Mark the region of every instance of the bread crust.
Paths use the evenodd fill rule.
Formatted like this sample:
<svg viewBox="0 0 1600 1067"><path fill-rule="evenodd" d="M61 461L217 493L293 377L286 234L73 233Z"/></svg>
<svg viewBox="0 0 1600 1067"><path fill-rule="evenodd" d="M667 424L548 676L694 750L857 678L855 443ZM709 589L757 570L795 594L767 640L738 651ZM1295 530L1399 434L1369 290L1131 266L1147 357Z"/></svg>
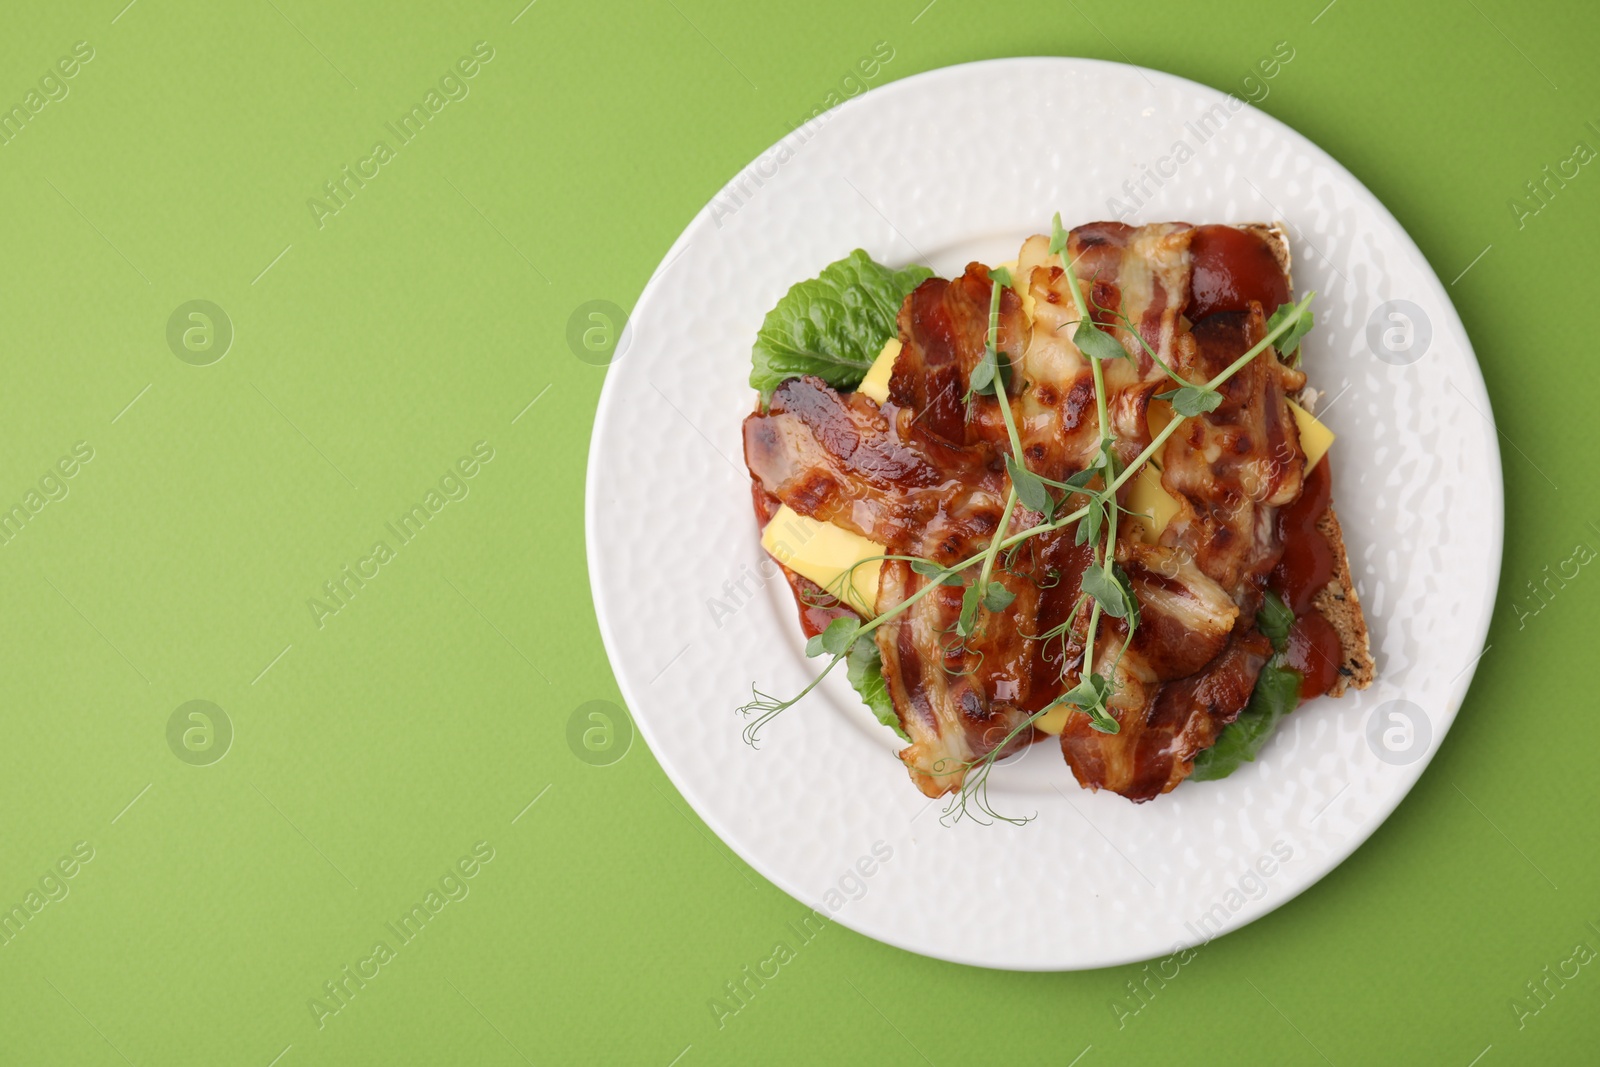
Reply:
<svg viewBox="0 0 1600 1067"><path fill-rule="evenodd" d="M1337 679L1329 690L1330 696L1339 697L1349 688L1366 689L1375 677L1375 665L1371 655L1369 634L1351 572L1341 527L1331 504L1317 522L1316 529L1328 542L1336 563L1336 571L1332 580L1314 597L1313 606L1329 623L1338 634L1343 652Z"/></svg>

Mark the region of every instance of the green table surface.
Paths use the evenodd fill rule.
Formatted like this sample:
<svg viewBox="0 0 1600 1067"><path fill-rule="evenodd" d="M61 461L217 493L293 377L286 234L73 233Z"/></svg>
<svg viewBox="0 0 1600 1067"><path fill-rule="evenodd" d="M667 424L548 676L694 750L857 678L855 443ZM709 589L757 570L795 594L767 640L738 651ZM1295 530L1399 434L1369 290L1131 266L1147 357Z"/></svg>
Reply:
<svg viewBox="0 0 1600 1067"><path fill-rule="evenodd" d="M4 667L0 679L0 1037L4 1064L709 1063L1594 1063L1600 1029L1600 876L1592 648L1600 581L1584 564L1600 546L1593 439L1595 270L1600 149L1600 17L1593 5L1471 0L1450 3L984 4L961 0L756 5L717 0L369 4L98 2L8 9L0 49L1 117L0 486ZM1459 718L1418 787L1355 856L1287 907L1210 945L1166 982L1138 968L1014 975L931 961L828 926L732 1015L712 1006L807 910L749 869L700 823L623 720L582 743L588 701L620 702L595 625L583 543L583 475L603 369L576 357L568 321L589 300L629 307L680 229L736 171L830 97L874 50L892 52L871 85L978 58L1055 53L1136 62L1234 92L1280 41L1294 50L1259 103L1346 164L1401 220L1447 285L1472 337L1494 401L1506 465L1506 553L1490 646Z"/></svg>

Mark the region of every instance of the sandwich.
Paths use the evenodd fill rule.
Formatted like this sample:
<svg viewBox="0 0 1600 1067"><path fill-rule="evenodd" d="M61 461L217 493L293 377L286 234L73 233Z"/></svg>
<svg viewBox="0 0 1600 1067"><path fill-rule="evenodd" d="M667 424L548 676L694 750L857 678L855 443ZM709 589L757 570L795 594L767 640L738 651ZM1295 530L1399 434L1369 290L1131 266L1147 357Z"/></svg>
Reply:
<svg viewBox="0 0 1600 1067"><path fill-rule="evenodd" d="M1293 301L1289 242L1281 226L1091 223L1066 231L1057 217L1051 233L1029 237L1014 260L941 279L925 268L887 269L859 250L790 290L768 316L756 343L751 381L761 396L742 428L762 546L785 568L810 654L845 672L872 712L904 741L898 756L918 790L990 813L985 786L994 763L1037 743L1056 744L1079 785L1146 802L1190 779L1221 779L1258 755L1280 720L1303 701L1369 686L1375 675L1368 634L1333 501L1332 434L1315 416L1318 395L1300 365L1301 343L1312 325L1311 296ZM747 740L792 703L758 691L745 711Z"/></svg>

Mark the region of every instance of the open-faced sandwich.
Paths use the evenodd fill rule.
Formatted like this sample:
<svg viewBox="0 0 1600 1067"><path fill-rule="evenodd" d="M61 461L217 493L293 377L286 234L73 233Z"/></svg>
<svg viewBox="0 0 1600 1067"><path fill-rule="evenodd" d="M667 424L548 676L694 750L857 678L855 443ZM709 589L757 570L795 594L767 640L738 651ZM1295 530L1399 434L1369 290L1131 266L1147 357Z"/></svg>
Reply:
<svg viewBox="0 0 1600 1067"><path fill-rule="evenodd" d="M764 546L784 568L798 602L809 654L828 659L819 677L841 664L869 707L907 742L899 755L920 790L988 813L986 778L995 761L1045 739L1056 741L1079 784L1147 801L1189 779L1219 779L1256 755L1280 719L1304 700L1372 682L1368 636L1331 501L1331 434L1313 415L1316 397L1299 366L1299 343L1311 326L1310 296L1292 303L1289 246L1280 226L1094 223L1064 232L1057 217L1052 234L1027 239L1015 261L942 280L924 268L885 269L859 250L792 289L767 317L755 347L756 411L744 421L744 444ZM800 697L780 701L760 692L745 709L747 739Z"/></svg>

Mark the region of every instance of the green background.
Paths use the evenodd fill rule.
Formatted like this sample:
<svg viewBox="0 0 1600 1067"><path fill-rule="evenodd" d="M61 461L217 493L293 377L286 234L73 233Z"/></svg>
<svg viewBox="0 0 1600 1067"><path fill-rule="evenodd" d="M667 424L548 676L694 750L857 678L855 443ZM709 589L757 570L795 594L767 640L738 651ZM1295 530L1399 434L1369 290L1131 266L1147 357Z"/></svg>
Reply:
<svg viewBox="0 0 1600 1067"><path fill-rule="evenodd" d="M108 1L9 9L0 42L0 105L18 104L80 39L95 55L1 152L0 509L19 504L80 440L94 454L0 551L4 662L0 685L0 908L20 903L80 840L95 854L0 950L0 1063L507 1063L993 1062L1592 1063L1600 1033L1600 961L1584 967L1520 1025L1510 1001L1583 942L1600 949L1592 639L1600 582L1587 568L1535 601L1527 585L1600 538L1592 439L1594 269L1600 178L1588 165L1521 224L1507 203L1582 140L1600 148L1595 6L1482 0L1446 3L997 5L955 0L762 6L729 2L330 5L284 0L218 4ZM588 433L605 370L575 358L567 321L591 299L629 307L677 233L730 176L818 106L881 40L895 52L873 84L972 59L1046 53L1131 61L1232 91L1280 39L1296 50L1261 104L1346 164L1395 213L1448 284L1473 340L1504 436L1507 550L1491 644L1461 715L1419 786L1357 855L1285 908L1211 945L1121 1026L1112 1005L1140 968L1053 975L994 973L923 959L829 926L721 1029L706 1004L805 913L709 834L620 719L606 767L579 760L567 722L589 700L618 702L589 601L581 512ZM494 59L320 229L307 203L481 40ZM321 1028L309 1005L481 840L494 859ZM370 547L482 440L495 457L320 628L306 602ZM199 368L174 357L167 319L194 298L219 304L236 332L225 359ZM196 698L221 706L236 735L220 763L186 764L167 740L174 709Z"/></svg>

